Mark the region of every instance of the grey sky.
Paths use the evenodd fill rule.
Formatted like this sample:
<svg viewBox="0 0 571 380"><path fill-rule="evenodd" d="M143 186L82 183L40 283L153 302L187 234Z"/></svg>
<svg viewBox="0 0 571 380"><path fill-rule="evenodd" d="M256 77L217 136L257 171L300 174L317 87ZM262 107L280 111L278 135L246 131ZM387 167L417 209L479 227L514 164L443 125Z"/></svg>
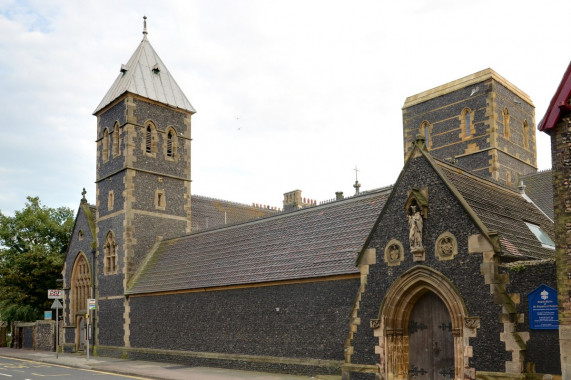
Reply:
<svg viewBox="0 0 571 380"><path fill-rule="evenodd" d="M571 2L567 1L343 1L220 1L216 0L176 1L0 1L0 210L6 214L23 207L26 195L37 195L47 206L68 206L76 209L84 186L90 203L95 203L95 142L96 120L92 113L142 38L142 15L148 15L149 40L197 111L193 118L192 193L251 204L257 203L280 207L284 192L301 188L304 196L320 201L333 198L336 190L352 195L356 164L363 190L394 183L403 165L402 121L401 108L406 97L490 67L529 95L536 105L536 125L542 117L571 56L566 48ZM550 168L549 137L537 132L539 169Z"/></svg>

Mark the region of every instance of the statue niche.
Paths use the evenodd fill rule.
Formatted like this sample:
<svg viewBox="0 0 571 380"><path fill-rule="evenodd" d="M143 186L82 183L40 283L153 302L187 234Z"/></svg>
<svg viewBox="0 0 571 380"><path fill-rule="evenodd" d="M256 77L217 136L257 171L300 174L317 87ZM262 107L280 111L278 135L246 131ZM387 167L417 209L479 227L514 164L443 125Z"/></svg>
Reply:
<svg viewBox="0 0 571 380"><path fill-rule="evenodd" d="M410 190L406 204L406 211L408 220L409 232L409 239L410 249L413 256L413 261L425 261L425 249L423 245L423 235L424 219L426 219L428 207L428 190L426 188L421 190L415 189Z"/></svg>

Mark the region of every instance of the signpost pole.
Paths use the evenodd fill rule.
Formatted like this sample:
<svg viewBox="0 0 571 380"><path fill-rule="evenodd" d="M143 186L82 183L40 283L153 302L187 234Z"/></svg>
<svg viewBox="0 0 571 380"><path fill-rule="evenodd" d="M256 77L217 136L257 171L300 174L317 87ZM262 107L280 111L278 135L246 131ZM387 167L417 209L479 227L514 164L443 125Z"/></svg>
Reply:
<svg viewBox="0 0 571 380"><path fill-rule="evenodd" d="M87 322L86 324L87 328L86 332L87 348L87 358L89 361L89 351L90 331L91 333L90 326L90 317L92 314L92 310L96 310L96 299L88 299L87 302L87 311L86 318Z"/></svg>
<svg viewBox="0 0 571 380"><path fill-rule="evenodd" d="M60 358L59 357L59 308L60 307L56 308L56 330L56 359Z"/></svg>
<svg viewBox="0 0 571 380"><path fill-rule="evenodd" d="M48 299L55 299L51 307L52 311L54 308L56 311L56 326L55 331L56 335L55 339L56 343L56 359L59 358L59 310L62 306L59 300L63 298L63 291L60 289L48 289Z"/></svg>
<svg viewBox="0 0 571 380"><path fill-rule="evenodd" d="M89 315L90 313L88 309L86 316L86 332L85 330L86 335L87 351L87 360L89 360L90 354L90 350L89 331L89 325L90 327Z"/></svg>

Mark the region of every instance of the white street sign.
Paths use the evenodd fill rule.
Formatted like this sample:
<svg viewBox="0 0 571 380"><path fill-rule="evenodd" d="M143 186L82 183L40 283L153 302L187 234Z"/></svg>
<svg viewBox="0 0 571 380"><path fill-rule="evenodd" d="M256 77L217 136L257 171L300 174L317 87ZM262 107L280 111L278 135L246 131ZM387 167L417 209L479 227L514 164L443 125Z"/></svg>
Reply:
<svg viewBox="0 0 571 380"><path fill-rule="evenodd" d="M48 299L62 299L63 297L63 290L59 289L49 289L48 292Z"/></svg>

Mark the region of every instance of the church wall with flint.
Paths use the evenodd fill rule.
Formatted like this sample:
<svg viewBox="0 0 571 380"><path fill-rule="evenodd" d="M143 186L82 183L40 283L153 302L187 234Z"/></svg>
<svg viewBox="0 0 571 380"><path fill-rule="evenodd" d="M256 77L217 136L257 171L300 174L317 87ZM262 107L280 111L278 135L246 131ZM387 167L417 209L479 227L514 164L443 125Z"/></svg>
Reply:
<svg viewBox="0 0 571 380"><path fill-rule="evenodd" d="M368 266L368 274L356 315L359 319L359 323L355 325L352 339L347 343L353 353L350 357L350 362L355 365L370 365L375 366L383 360L379 353L379 337L375 336L369 321L384 319L379 313L390 286L410 269L420 265L430 267L451 283L464 303L468 317L478 317L480 329L474 330L475 336L465 339L466 352L471 356L465 364L472 368L490 371L503 371L510 354L500 340L502 325L498 322L501 308L494 303L494 298L481 272L482 253L468 253L468 237L481 233L458 200L439 177L425 158L419 156L411 161L396 186L367 247L376 251L376 263ZM423 260L415 262L410 248L406 204L410 190L415 189L426 189L428 205L422 236L425 251ZM436 242L443 233L448 233L454 236L457 246L457 253L447 260L442 260L435 249ZM404 259L396 265L388 265L383 257L388 243L393 239L401 242L404 248ZM375 379L374 373L352 373L350 379Z"/></svg>

